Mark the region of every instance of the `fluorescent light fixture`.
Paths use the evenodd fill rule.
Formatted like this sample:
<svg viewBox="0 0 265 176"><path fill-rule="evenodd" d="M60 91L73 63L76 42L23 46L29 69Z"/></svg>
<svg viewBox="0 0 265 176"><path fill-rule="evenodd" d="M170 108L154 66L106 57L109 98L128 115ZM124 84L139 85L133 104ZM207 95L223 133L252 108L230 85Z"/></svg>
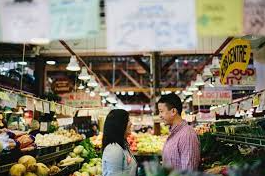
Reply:
<svg viewBox="0 0 265 176"><path fill-rule="evenodd" d="M23 61L19 61L21 62L18 62L18 64L23 66L27 65L27 62Z"/></svg>
<svg viewBox="0 0 265 176"><path fill-rule="evenodd" d="M51 65L55 65L57 63L54 61L50 60L45 62L47 63L45 64Z"/></svg>
<svg viewBox="0 0 265 176"><path fill-rule="evenodd" d="M124 95L122 96L126 95L126 92L125 91L121 91L121 95Z"/></svg>
<svg viewBox="0 0 265 176"><path fill-rule="evenodd" d="M134 91L128 91L128 95L131 96L135 95L134 94Z"/></svg>
<svg viewBox="0 0 265 176"><path fill-rule="evenodd" d="M32 44L37 44L42 45L49 44L50 40L46 38L32 38L31 41Z"/></svg>

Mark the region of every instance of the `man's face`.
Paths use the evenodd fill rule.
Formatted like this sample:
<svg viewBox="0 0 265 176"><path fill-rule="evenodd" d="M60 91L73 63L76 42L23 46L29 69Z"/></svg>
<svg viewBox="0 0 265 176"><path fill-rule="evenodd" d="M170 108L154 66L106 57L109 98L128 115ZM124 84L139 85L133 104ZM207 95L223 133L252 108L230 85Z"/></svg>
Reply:
<svg viewBox="0 0 265 176"><path fill-rule="evenodd" d="M173 109L169 110L165 103L158 103L159 116L163 119L166 125L170 125L170 127L173 123L174 117L174 113Z"/></svg>

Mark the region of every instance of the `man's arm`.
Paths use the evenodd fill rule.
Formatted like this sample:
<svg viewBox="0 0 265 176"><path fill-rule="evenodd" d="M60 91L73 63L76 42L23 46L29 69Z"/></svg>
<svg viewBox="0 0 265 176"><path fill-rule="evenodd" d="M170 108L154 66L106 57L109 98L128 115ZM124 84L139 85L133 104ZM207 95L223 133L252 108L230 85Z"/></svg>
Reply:
<svg viewBox="0 0 265 176"><path fill-rule="evenodd" d="M197 170L199 165L200 159L200 146L197 135L196 135L195 131L189 130L187 130L186 134L184 134L181 138L179 145L180 153L181 165L181 169L184 170Z"/></svg>

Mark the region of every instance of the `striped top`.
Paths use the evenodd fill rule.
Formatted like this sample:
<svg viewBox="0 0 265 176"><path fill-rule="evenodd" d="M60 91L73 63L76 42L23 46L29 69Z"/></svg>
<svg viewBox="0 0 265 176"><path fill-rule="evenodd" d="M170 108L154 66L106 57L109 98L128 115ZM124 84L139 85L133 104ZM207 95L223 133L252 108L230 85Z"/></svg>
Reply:
<svg viewBox="0 0 265 176"><path fill-rule="evenodd" d="M183 170L197 170L200 162L200 144L197 135L195 131L192 127L188 125L186 121L182 121L181 125L173 126L170 131L170 134L164 146L163 151L163 165L168 167L172 167L180 171Z"/></svg>

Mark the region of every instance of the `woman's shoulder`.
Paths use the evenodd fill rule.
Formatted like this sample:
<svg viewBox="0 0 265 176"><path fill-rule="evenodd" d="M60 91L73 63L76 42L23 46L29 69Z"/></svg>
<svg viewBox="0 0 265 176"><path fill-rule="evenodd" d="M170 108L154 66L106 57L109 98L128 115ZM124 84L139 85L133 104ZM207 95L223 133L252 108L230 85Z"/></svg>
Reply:
<svg viewBox="0 0 265 176"><path fill-rule="evenodd" d="M104 150L103 153L107 153L118 154L123 154L123 149L119 144L115 143L110 143L112 144L108 144Z"/></svg>

